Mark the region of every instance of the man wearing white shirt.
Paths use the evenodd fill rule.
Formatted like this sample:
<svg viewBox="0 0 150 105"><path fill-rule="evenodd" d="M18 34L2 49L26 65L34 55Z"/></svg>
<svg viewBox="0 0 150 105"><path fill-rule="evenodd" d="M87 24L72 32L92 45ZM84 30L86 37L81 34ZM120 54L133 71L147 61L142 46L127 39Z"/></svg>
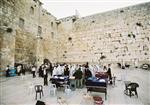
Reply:
<svg viewBox="0 0 150 105"><path fill-rule="evenodd" d="M65 74L64 73L65 65L61 66L61 75Z"/></svg>
<svg viewBox="0 0 150 105"><path fill-rule="evenodd" d="M57 75L57 66L54 66L53 73L52 71L52 76Z"/></svg>
<svg viewBox="0 0 150 105"><path fill-rule="evenodd" d="M61 75L61 69L60 65L58 65L57 70L57 75Z"/></svg>
<svg viewBox="0 0 150 105"><path fill-rule="evenodd" d="M32 69L33 78L37 77L35 75L36 68L33 64Z"/></svg>
<svg viewBox="0 0 150 105"><path fill-rule="evenodd" d="M74 76L72 75L76 72L75 71L76 66L74 65L73 64L70 70L70 76Z"/></svg>

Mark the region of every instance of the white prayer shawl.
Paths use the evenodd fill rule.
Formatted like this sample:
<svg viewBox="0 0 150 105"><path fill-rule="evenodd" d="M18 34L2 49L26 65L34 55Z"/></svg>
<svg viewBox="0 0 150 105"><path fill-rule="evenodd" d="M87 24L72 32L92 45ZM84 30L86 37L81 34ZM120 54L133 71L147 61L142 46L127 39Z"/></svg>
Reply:
<svg viewBox="0 0 150 105"><path fill-rule="evenodd" d="M101 69L99 65L96 65L98 72L102 72L102 67Z"/></svg>
<svg viewBox="0 0 150 105"><path fill-rule="evenodd" d="M97 71L98 73L98 67L97 69L96 65L93 65L93 69L94 75Z"/></svg>
<svg viewBox="0 0 150 105"><path fill-rule="evenodd" d="M94 69L93 71L93 66L91 65L89 65L89 70L91 71L93 78L95 76Z"/></svg>
<svg viewBox="0 0 150 105"><path fill-rule="evenodd" d="M70 71L71 68L71 65L69 63L68 67Z"/></svg>
<svg viewBox="0 0 150 105"><path fill-rule="evenodd" d="M61 66L61 74L65 74L64 73L65 66Z"/></svg>
<svg viewBox="0 0 150 105"><path fill-rule="evenodd" d="M69 72L70 70L69 75L70 76L72 76L72 67L74 66L71 66Z"/></svg>
<svg viewBox="0 0 150 105"><path fill-rule="evenodd" d="M98 72L98 68L95 64L94 66L94 71L97 72Z"/></svg>
<svg viewBox="0 0 150 105"><path fill-rule="evenodd" d="M62 75L62 70L61 66L58 66L57 69L58 75Z"/></svg>
<svg viewBox="0 0 150 105"><path fill-rule="evenodd" d="M52 76L57 75L57 68L55 66L54 69L52 73Z"/></svg>
<svg viewBox="0 0 150 105"><path fill-rule="evenodd" d="M70 72L70 77L71 75L72 77L75 72L75 65L71 67Z"/></svg>

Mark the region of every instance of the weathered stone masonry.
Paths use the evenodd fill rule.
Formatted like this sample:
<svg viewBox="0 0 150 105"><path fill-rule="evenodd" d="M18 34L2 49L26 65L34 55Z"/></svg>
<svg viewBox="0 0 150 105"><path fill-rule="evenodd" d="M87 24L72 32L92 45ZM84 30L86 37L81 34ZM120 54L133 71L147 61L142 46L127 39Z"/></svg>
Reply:
<svg viewBox="0 0 150 105"><path fill-rule="evenodd" d="M122 62L122 61L134 64L136 60L140 63L149 62L150 60L150 51L149 53L150 45L150 3L146 3L144 4L138 5L120 9L115 10L107 12L80 18L75 21L74 22L72 18L68 19L69 18L62 19L65 20L61 23L63 24L58 25L58 29L60 38L59 40L61 44L62 53L61 54L60 59L61 61L70 62L85 62L87 61L95 63L102 62ZM99 58L102 56L106 56L106 58L102 60ZM64 23L68 23L67 25ZM70 38L71 40L68 39Z"/></svg>
<svg viewBox="0 0 150 105"><path fill-rule="evenodd" d="M1 9L0 16L0 65L1 65L0 69L2 70L7 66L5 65L9 65L13 66L15 62L16 63L31 64L35 63L39 65L40 64L41 64L44 58L47 58L55 62L56 60L56 44L54 44L56 41L55 37L57 33L57 24L55 23L56 19L54 16L49 13L44 9L43 10L42 3L38 0L1 0L0 3L0 11ZM8 32L7 29L11 28L11 32Z"/></svg>
<svg viewBox="0 0 150 105"><path fill-rule="evenodd" d="M111 63L122 62L126 62L134 65L135 62L142 63L149 63L150 61L150 3L146 3L107 12L84 17L80 18L76 15L60 19L58 19L44 9L43 10L42 3L38 0L1 0L0 3L1 8L0 9L0 67L2 71L8 64L13 66L15 62L18 63L30 64L35 63L38 65L41 64L43 59L46 58L53 62L64 62L81 63L85 62L96 63L106 63L113 62Z"/></svg>

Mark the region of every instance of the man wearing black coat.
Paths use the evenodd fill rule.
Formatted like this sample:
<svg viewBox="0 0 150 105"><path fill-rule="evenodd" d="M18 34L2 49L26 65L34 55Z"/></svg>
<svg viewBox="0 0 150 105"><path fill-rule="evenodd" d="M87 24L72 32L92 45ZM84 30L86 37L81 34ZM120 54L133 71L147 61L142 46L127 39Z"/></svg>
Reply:
<svg viewBox="0 0 150 105"><path fill-rule="evenodd" d="M83 74L81 70L81 67L78 67L80 68L76 70L73 76L75 76L76 82L76 87L78 88L82 88L83 86L82 82L84 82L82 80Z"/></svg>
<svg viewBox="0 0 150 105"><path fill-rule="evenodd" d="M65 76L69 76L69 72L70 74L69 69L67 65L64 70L64 74Z"/></svg>
<svg viewBox="0 0 150 105"><path fill-rule="evenodd" d="M46 67L42 68L45 70L43 70L44 82L44 86L47 85L48 85L48 75Z"/></svg>
<svg viewBox="0 0 150 105"><path fill-rule="evenodd" d="M112 78L111 71L110 64L108 64L108 69L107 73L109 78L110 84L112 84Z"/></svg>
<svg viewBox="0 0 150 105"><path fill-rule="evenodd" d="M90 68L86 68L85 71L85 80L86 80L90 77L92 77L92 74L90 70L88 69Z"/></svg>

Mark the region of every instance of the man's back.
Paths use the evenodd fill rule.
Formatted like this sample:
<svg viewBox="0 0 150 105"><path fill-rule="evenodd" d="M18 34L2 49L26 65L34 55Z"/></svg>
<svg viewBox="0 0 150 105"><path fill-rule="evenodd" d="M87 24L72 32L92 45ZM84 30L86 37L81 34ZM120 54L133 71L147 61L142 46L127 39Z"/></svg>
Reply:
<svg viewBox="0 0 150 105"><path fill-rule="evenodd" d="M80 69L80 68L75 72L74 77L75 75L75 79L81 79L83 74L81 70Z"/></svg>

